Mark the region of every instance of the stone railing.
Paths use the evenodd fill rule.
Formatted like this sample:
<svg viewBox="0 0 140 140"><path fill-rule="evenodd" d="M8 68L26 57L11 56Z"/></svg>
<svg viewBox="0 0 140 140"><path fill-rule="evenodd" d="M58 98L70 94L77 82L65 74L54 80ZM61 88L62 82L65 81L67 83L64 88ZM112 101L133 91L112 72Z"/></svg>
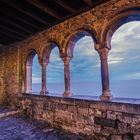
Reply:
<svg viewBox="0 0 140 140"><path fill-rule="evenodd" d="M138 104L128 103L110 102L106 102L91 100L84 99L68 98L52 96L36 95L27 94L23 94L20 98L20 106L29 117L36 120L43 121L47 122L53 126L58 127L60 127L67 131L78 134L82 134L84 135L91 136L96 139L99 140L104 140L108 139L113 140L126 140L130 139L135 140L139 140L140 136L140 105Z"/></svg>

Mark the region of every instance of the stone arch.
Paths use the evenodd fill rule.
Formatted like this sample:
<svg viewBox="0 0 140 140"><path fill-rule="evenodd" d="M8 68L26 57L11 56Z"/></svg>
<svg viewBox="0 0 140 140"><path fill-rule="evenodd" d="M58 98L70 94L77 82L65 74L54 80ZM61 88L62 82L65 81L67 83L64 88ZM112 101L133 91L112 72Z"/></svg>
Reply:
<svg viewBox="0 0 140 140"><path fill-rule="evenodd" d="M60 43L59 45L58 41L54 40L56 41L52 40L48 40L47 43L48 44L44 47L43 48L41 51L41 57L42 55L41 60L41 62L40 63L42 67L42 89L41 94L45 95L43 94L47 94L50 93L46 90L48 89L47 86L47 81L46 77L47 79L46 72L47 71L49 70L48 67L49 66L51 65L49 64L48 64L50 60L50 58L52 51L54 48L58 48L59 56L57 57L61 56L61 52ZM47 67L47 70L46 69Z"/></svg>
<svg viewBox="0 0 140 140"><path fill-rule="evenodd" d="M37 55L37 51L35 49L31 48L31 49L26 50L23 52L22 59L21 63L22 61L21 65L22 63L21 67L21 81L22 79L21 84L21 89L22 93L25 93L26 91L26 65L29 58L30 53L32 52L36 52Z"/></svg>
<svg viewBox="0 0 140 140"><path fill-rule="evenodd" d="M140 21L140 7L129 7L131 8L123 9L123 10L118 12L106 25L102 31L100 37L100 41L104 43L105 44L107 44L103 46L106 47L108 47L106 48L111 49L111 39L115 31L122 25L129 22L134 21Z"/></svg>
<svg viewBox="0 0 140 140"><path fill-rule="evenodd" d="M32 91L32 69L33 59L36 54L37 54L38 57L38 54L36 50L34 49L29 49L28 51L27 49L26 55L23 57L25 58L24 61L24 71L25 69L24 74L24 83L23 81L24 84L22 86L22 90L24 90L24 92L29 93Z"/></svg>
<svg viewBox="0 0 140 140"><path fill-rule="evenodd" d="M31 64L35 55L37 54L38 55L37 51L34 49L30 49L27 54L26 57L27 55L26 60L26 64Z"/></svg>
<svg viewBox="0 0 140 140"><path fill-rule="evenodd" d="M64 54L62 54L70 57L73 57L73 53L74 47L77 41L78 40L83 37L87 35L87 36L91 36L93 40L94 43L97 44L98 42L95 35L96 35L96 32L92 30L85 28L80 28L78 29L69 36L68 37L66 40L67 40L66 45L64 47L65 51L64 52L63 50ZM95 50L97 48L95 47L96 45L94 45Z"/></svg>
<svg viewBox="0 0 140 140"><path fill-rule="evenodd" d="M42 49L41 53L41 57L42 61L45 61L49 59L50 57L51 51L56 47L58 47L59 53L61 57L61 48L59 42L55 40L56 41L52 40L49 40L48 43L45 48Z"/></svg>

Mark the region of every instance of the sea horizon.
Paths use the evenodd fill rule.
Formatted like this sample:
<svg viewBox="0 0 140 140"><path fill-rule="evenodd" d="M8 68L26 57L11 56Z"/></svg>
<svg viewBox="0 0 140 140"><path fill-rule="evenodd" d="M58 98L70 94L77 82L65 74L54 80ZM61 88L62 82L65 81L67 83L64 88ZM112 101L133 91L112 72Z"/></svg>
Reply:
<svg viewBox="0 0 140 140"><path fill-rule="evenodd" d="M110 91L113 96L113 97L130 98L135 98L140 99L140 85L139 87L140 80L123 80L121 81L117 81L111 82L110 87ZM75 83L71 83L71 91L73 95L77 96L81 95L82 96L100 96L102 93L101 85L100 82L73 82ZM50 94L54 95L52 94L62 95L64 92L64 83L48 83L47 86L47 90ZM39 93L41 89L41 84L39 83L34 83L32 86L32 92Z"/></svg>

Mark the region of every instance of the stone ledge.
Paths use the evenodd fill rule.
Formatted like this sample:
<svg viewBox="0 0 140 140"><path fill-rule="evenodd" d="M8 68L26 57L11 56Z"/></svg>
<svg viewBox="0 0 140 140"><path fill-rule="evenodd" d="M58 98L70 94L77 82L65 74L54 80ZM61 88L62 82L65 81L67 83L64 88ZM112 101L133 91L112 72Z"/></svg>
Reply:
<svg viewBox="0 0 140 140"><path fill-rule="evenodd" d="M20 113L22 111L16 110L15 111L11 111L0 113L0 119L6 117L12 116Z"/></svg>
<svg viewBox="0 0 140 140"><path fill-rule="evenodd" d="M23 94L18 98L22 100L23 99L29 99L36 102L39 101L40 103L40 101L48 103L47 102L47 101L57 104L62 103L60 104L70 105L86 107L95 108L103 110L107 110L120 112L136 114L140 114L140 104L128 103L122 101L124 100L120 100L123 102L119 102L111 101L109 102L101 101L96 98L96 100L92 99L81 98L69 97L57 96L43 95L27 94Z"/></svg>

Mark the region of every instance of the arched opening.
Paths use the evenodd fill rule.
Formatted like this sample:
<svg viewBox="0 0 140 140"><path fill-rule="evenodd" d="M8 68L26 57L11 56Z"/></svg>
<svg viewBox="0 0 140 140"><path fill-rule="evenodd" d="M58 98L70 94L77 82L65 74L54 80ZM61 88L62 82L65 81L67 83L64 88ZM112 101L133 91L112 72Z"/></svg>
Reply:
<svg viewBox="0 0 140 140"><path fill-rule="evenodd" d="M111 48L112 48L110 52L108 61L109 65L110 73L110 84L111 90L113 93L114 97L133 98L140 98L140 85L139 87L140 79L140 65L139 61L140 57L140 16L138 15L133 15L131 16L125 17L121 22L120 26L115 26L118 28L114 28L113 33L112 31L113 36L111 36Z"/></svg>
<svg viewBox="0 0 140 140"><path fill-rule="evenodd" d="M32 93L39 94L41 89L41 66L38 62L38 58L37 54L36 54L33 59L32 72Z"/></svg>
<svg viewBox="0 0 140 140"><path fill-rule="evenodd" d="M35 86L33 85L32 87L32 83L35 84L33 83L37 83L37 77L35 76L39 76L36 72L40 71L39 70L38 67L39 69L39 65L36 64L38 63L37 52L35 50L31 50L28 55L26 63L26 93L32 93L36 91L37 92L40 90ZM39 80L38 83L39 85Z"/></svg>
<svg viewBox="0 0 140 140"><path fill-rule="evenodd" d="M68 56L70 53L72 57L73 56L70 63L71 84L71 90L74 96L99 96L101 81L100 83L101 78L100 73L100 66L98 53L95 51L94 46L94 38L92 34L86 31L83 31L73 36L69 42L68 47Z"/></svg>
<svg viewBox="0 0 140 140"><path fill-rule="evenodd" d="M106 41L107 43L107 47L111 49L111 43L112 37L114 33L118 28L127 23L135 21L140 21L140 15L137 13L140 13L140 9L135 9L139 11L134 11L130 12L132 13L131 15L129 11L128 13L122 13L122 18L120 14L120 17L118 15L111 23L111 25L110 23L104 32L105 33L101 36L103 36L103 40L101 41ZM119 17L119 19L117 18Z"/></svg>
<svg viewBox="0 0 140 140"><path fill-rule="evenodd" d="M64 90L64 78L63 74L64 76L63 72L64 74L63 67L64 67L63 64L62 59L61 61L59 47L56 43L50 43L50 46L51 50L49 56L49 62L47 66L47 72L46 70L47 80L47 88L49 93L52 94L57 94L62 95L62 94Z"/></svg>

